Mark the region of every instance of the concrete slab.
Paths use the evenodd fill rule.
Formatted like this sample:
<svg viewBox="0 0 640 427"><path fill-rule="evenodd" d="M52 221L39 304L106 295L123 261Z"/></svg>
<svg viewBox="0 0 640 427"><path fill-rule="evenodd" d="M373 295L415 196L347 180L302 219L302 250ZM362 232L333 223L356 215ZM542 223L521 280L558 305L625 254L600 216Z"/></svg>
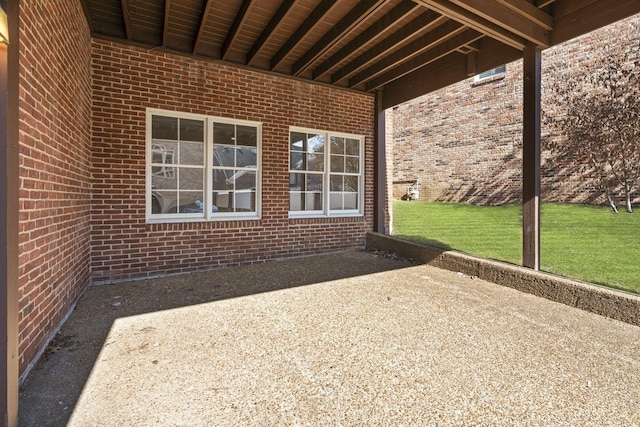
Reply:
<svg viewBox="0 0 640 427"><path fill-rule="evenodd" d="M519 425L640 425L640 328L465 275L363 252L344 253L139 282L93 287L61 331L59 348L36 368L22 389L20 404L21 425L126 426L159 425ZM78 377L75 382L58 382L59 376ZM64 387L78 389L73 397Z"/></svg>

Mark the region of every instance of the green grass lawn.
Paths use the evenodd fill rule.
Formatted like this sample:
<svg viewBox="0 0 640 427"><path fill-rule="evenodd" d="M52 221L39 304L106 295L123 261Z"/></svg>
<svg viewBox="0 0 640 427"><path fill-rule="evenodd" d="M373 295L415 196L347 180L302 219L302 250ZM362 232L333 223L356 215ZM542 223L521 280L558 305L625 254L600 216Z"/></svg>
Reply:
<svg viewBox="0 0 640 427"><path fill-rule="evenodd" d="M628 215L623 209L618 215L605 207L544 203L541 209L541 269L556 274L633 292L640 293L640 211ZM394 236L431 245L521 265L522 255L522 213L520 204L494 207L441 202L395 201L393 217Z"/></svg>

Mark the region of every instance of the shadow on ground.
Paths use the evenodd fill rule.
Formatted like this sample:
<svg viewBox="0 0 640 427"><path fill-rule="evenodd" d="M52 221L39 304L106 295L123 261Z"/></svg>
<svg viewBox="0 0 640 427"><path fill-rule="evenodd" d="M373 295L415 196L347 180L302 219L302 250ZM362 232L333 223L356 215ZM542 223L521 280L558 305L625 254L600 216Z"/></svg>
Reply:
<svg viewBox="0 0 640 427"><path fill-rule="evenodd" d="M114 321L120 318L290 288L409 267L415 263L385 252L371 252L349 251L340 253L203 272L108 285L91 286L81 300L74 311L46 350L43 356L20 389L19 402L19 426L66 426Z"/></svg>

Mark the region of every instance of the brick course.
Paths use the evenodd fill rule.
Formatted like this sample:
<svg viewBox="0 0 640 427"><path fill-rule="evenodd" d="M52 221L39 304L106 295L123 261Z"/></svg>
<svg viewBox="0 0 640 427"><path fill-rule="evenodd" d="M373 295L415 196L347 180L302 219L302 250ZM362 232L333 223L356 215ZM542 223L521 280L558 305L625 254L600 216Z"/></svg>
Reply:
<svg viewBox="0 0 640 427"><path fill-rule="evenodd" d="M504 78L494 78L478 84L471 78L400 105L391 111L395 136L388 143L393 144L392 176L394 181L420 179L420 198L424 200L452 201L483 204L499 204L521 202L522 155L522 60L508 64ZM543 78L542 109L547 109L547 89L557 79L562 79L569 73L582 73L594 65L606 60L606 47L622 44L639 47L640 36L629 23L640 22L640 14L544 51L542 56ZM592 180L579 173L576 165L568 164L561 168L554 167L547 161L550 153L542 152L542 194L545 201L584 203L604 203L604 199ZM393 190L393 198L401 198L408 184L395 184ZM551 130L542 125L543 138L553 137ZM640 190L635 199L640 202Z"/></svg>
<svg viewBox="0 0 640 427"><path fill-rule="evenodd" d="M22 0L20 4L19 135L19 169L20 173L19 218L19 355L20 374L25 373L52 334L59 326L89 283L90 201L90 171L91 67L90 34L80 3L67 1L45 2L30 0Z"/></svg>
<svg viewBox="0 0 640 427"><path fill-rule="evenodd" d="M373 97L241 68L160 51L128 46L111 41L93 40L93 125L92 174L93 178L91 270L94 283L177 273L319 253L364 246L365 232L372 229L373 202ZM262 139L262 220L159 224L145 224L145 112L147 107L262 122L263 126ZM289 125L365 135L365 216L357 218L288 219L289 159L288 149Z"/></svg>

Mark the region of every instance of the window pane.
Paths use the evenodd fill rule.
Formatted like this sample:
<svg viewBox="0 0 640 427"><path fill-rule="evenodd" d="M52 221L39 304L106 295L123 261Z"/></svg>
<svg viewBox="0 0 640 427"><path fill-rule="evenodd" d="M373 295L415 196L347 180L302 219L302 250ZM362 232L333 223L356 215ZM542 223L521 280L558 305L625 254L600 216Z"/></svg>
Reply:
<svg viewBox="0 0 640 427"><path fill-rule="evenodd" d="M250 212L255 210L255 189L247 189L245 190L236 190L234 193L234 198L233 203L234 211Z"/></svg>
<svg viewBox="0 0 640 427"><path fill-rule="evenodd" d="M163 141L163 143L154 143L152 146L152 156L151 163L171 164L176 163L177 159L175 158L175 154L177 150L178 144L169 142Z"/></svg>
<svg viewBox="0 0 640 427"><path fill-rule="evenodd" d="M216 211L223 212L229 212L233 205L233 191L225 190L219 191L213 191L213 202Z"/></svg>
<svg viewBox="0 0 640 427"><path fill-rule="evenodd" d="M198 192L194 191L195 192L180 192L179 195L178 212L190 213L199 212L203 212L202 205L202 191Z"/></svg>
<svg viewBox="0 0 640 427"><path fill-rule="evenodd" d="M320 172L324 171L324 155L320 154L308 154L308 169L306 170L315 171L320 171Z"/></svg>
<svg viewBox="0 0 640 427"><path fill-rule="evenodd" d="M235 125L222 123L214 123L214 135L213 140L214 144L218 144L235 145Z"/></svg>
<svg viewBox="0 0 640 427"><path fill-rule="evenodd" d="M306 166L304 162L305 156L303 153L295 151L291 151L293 152L290 152L290 169L293 170L305 170Z"/></svg>
<svg viewBox="0 0 640 427"><path fill-rule="evenodd" d="M358 193L356 192L347 192L343 193L343 209L352 209L354 210L358 208Z"/></svg>
<svg viewBox="0 0 640 427"><path fill-rule="evenodd" d="M309 191L323 191L323 175L319 174L308 174L307 177L307 183L306 190Z"/></svg>
<svg viewBox="0 0 640 427"><path fill-rule="evenodd" d="M214 166L220 166L233 167L235 163L235 148L227 146L214 146L214 157L213 162Z"/></svg>
<svg viewBox="0 0 640 427"><path fill-rule="evenodd" d="M322 196L322 192L309 192L305 194L306 210L323 210Z"/></svg>
<svg viewBox="0 0 640 427"><path fill-rule="evenodd" d="M256 189L256 173L252 171L240 170L236 170L233 176L229 180L229 182L235 184L235 190L252 189Z"/></svg>
<svg viewBox="0 0 640 427"><path fill-rule="evenodd" d="M346 165L345 171L348 173L358 173L359 171L359 158L357 157L345 157Z"/></svg>
<svg viewBox="0 0 640 427"><path fill-rule="evenodd" d="M160 116L155 116L155 114L152 118L152 139L178 140L178 119L176 118Z"/></svg>
<svg viewBox="0 0 640 427"><path fill-rule="evenodd" d="M197 190L201 191L203 188L203 170L199 168L178 168L179 189L184 190Z"/></svg>
<svg viewBox="0 0 640 427"><path fill-rule="evenodd" d="M343 191L357 192L359 188L358 187L359 177L357 176L344 176L343 185Z"/></svg>
<svg viewBox="0 0 640 427"><path fill-rule="evenodd" d="M360 141L356 139L346 139L346 146L345 153L348 155L359 156L359 151Z"/></svg>
<svg viewBox="0 0 640 427"><path fill-rule="evenodd" d="M154 214L177 213L177 191L152 191L152 213Z"/></svg>
<svg viewBox="0 0 640 427"><path fill-rule="evenodd" d="M342 210L343 206L343 196L341 192L335 192L337 193L332 192L331 194L330 192L330 209L333 210Z"/></svg>
<svg viewBox="0 0 640 427"><path fill-rule="evenodd" d="M187 165L203 165L204 159L204 144L200 142L198 143L184 142L180 142L180 157L178 161L180 164Z"/></svg>
<svg viewBox="0 0 640 427"><path fill-rule="evenodd" d="M345 140L344 138L336 137L331 137L331 154L344 154L344 150Z"/></svg>
<svg viewBox="0 0 640 427"><path fill-rule="evenodd" d="M225 190L233 187L233 184L229 180L233 175L233 170L213 170L213 190Z"/></svg>
<svg viewBox="0 0 640 427"><path fill-rule="evenodd" d="M235 167L250 167L255 168L257 164L257 154L255 149L245 148L236 148L235 159Z"/></svg>
<svg viewBox="0 0 640 427"><path fill-rule="evenodd" d="M344 157L342 156L331 155L331 172L344 172Z"/></svg>
<svg viewBox="0 0 640 427"><path fill-rule="evenodd" d="M324 152L324 134L309 134L308 137L308 145L307 150L309 153L320 152Z"/></svg>
<svg viewBox="0 0 640 427"><path fill-rule="evenodd" d="M152 180L152 190L160 190L177 189L177 181L173 175L173 167L172 170L172 175L168 176L159 172L165 168L157 167L153 167L152 170L153 175Z"/></svg>
<svg viewBox="0 0 640 427"><path fill-rule="evenodd" d="M291 132L290 137L290 150L293 151L304 151L306 147L305 140L306 142L306 137L305 133Z"/></svg>
<svg viewBox="0 0 640 427"><path fill-rule="evenodd" d="M252 147L257 147L257 128L253 127L245 126L237 126L236 133L237 131L237 145Z"/></svg>
<svg viewBox="0 0 640 427"><path fill-rule="evenodd" d="M305 202L305 194L307 193L301 192L290 192L290 202L289 209L292 211L297 211L304 210Z"/></svg>
<svg viewBox="0 0 640 427"><path fill-rule="evenodd" d="M290 174L290 180L289 187L290 191L300 191L304 190L305 180L305 174L297 173L294 173Z"/></svg>
<svg viewBox="0 0 640 427"><path fill-rule="evenodd" d="M341 175L331 175L330 180L330 191L342 191L343 185L343 176Z"/></svg>
<svg viewBox="0 0 640 427"><path fill-rule="evenodd" d="M204 142L204 122L200 120L180 119L180 141L187 141Z"/></svg>

